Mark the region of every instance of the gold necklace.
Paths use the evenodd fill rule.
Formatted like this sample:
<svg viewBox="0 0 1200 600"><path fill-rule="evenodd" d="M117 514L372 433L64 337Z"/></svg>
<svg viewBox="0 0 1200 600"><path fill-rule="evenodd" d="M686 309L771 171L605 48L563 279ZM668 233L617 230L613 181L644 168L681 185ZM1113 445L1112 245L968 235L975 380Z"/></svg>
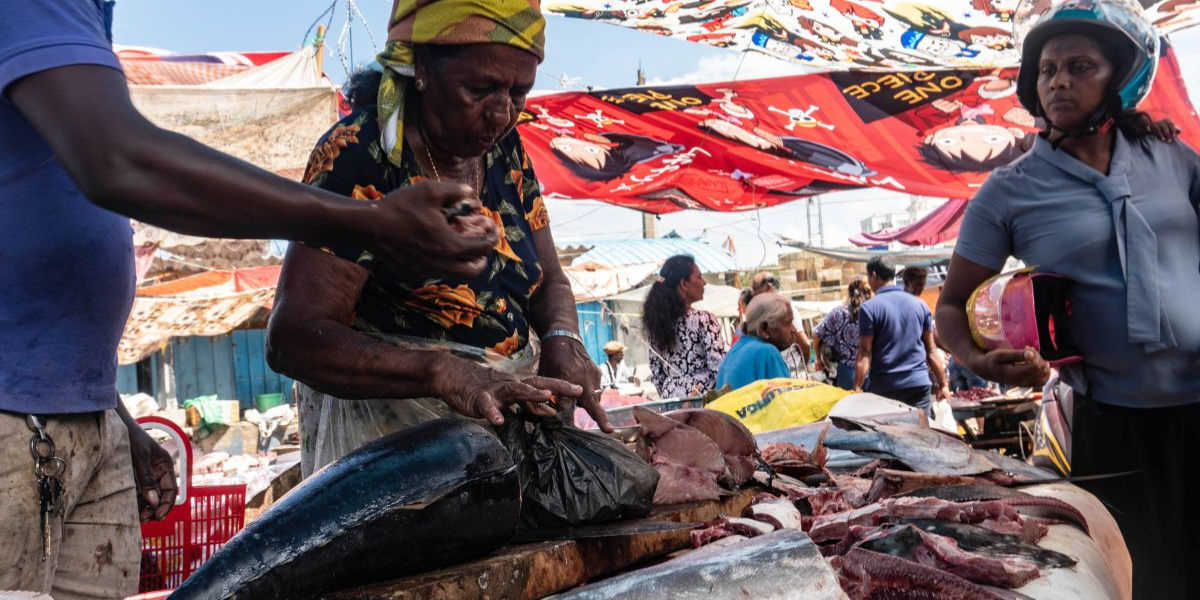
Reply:
<svg viewBox="0 0 1200 600"><path fill-rule="evenodd" d="M441 182L442 180L439 173L435 163L429 150L427 141L423 139L424 144L426 153L429 163L433 170L437 181Z"/></svg>
<svg viewBox="0 0 1200 600"><path fill-rule="evenodd" d="M421 140L424 147L427 158L437 180L437 181L442 182L439 171L429 149L429 143L422 130L421 135ZM476 185L477 194L482 192L478 189L483 186L482 167L478 173L472 173L473 177L472 176L473 181Z"/></svg>

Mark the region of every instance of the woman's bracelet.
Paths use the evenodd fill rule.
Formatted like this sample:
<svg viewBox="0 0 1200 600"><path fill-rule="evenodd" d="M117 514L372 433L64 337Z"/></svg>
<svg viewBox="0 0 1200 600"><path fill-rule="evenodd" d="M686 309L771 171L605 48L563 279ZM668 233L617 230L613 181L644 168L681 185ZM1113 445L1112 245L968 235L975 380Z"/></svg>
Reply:
<svg viewBox="0 0 1200 600"><path fill-rule="evenodd" d="M554 337L566 337L574 340L585 346L584 342L578 334L572 331L564 329L553 329L540 336L541 341L545 342Z"/></svg>

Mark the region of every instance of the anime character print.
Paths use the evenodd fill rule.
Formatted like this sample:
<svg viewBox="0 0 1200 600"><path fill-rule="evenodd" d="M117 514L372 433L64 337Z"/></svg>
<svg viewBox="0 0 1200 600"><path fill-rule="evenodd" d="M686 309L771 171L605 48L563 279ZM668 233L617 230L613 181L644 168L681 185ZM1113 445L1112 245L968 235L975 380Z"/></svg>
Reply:
<svg viewBox="0 0 1200 600"><path fill-rule="evenodd" d="M1036 134L1024 129L1033 125L1033 117L1020 106L1012 106L1002 115L996 115L992 106L987 103L972 108L957 100L938 99L931 104L934 109L946 114L958 113L959 116L953 125L936 129L926 135L916 148L919 154L926 163L950 172L985 173L1008 164L1025 153L1033 144Z"/></svg>
<svg viewBox="0 0 1200 600"><path fill-rule="evenodd" d="M821 109L814 105L810 105L808 109L804 110L797 108L792 108L785 110L779 109L773 106L769 106L769 111L784 115L788 119L789 123L783 127L790 131L794 131L797 127L802 128L811 128L820 127L829 130L835 130L835 125L822 122L812 115Z"/></svg>
<svg viewBox="0 0 1200 600"><path fill-rule="evenodd" d="M549 145L556 158L576 176L591 181L609 181L623 177L639 164L683 151L682 146L640 135L612 132L614 133L586 134L580 138L564 135L553 138Z"/></svg>
<svg viewBox="0 0 1200 600"><path fill-rule="evenodd" d="M901 3L890 8L886 7L882 9L895 18L907 25L910 30L929 36L952 39L969 27L952 18L949 14L940 9L928 5L913 3Z"/></svg>
<svg viewBox="0 0 1200 600"><path fill-rule="evenodd" d="M705 119L696 124L701 130L712 133L729 140L784 158L808 163L841 174L855 176L873 176L875 172L860 160L840 150L809 140L793 137L775 135L761 127L747 129L723 119Z"/></svg>
<svg viewBox="0 0 1200 600"><path fill-rule="evenodd" d="M972 48L979 49L985 49L1000 52L1014 49L1014 42L1010 31L990 26L982 26L978 27L972 27L959 32L958 39Z"/></svg>
<svg viewBox="0 0 1200 600"><path fill-rule="evenodd" d="M849 21L858 35L865 40L880 40L883 36L882 28L885 22L884 17L864 5L846 0L831 0L830 7Z"/></svg>
<svg viewBox="0 0 1200 600"><path fill-rule="evenodd" d="M1011 22L1017 8L1021 0L972 0L971 5L975 10L979 10L988 16L993 17L1002 22Z"/></svg>

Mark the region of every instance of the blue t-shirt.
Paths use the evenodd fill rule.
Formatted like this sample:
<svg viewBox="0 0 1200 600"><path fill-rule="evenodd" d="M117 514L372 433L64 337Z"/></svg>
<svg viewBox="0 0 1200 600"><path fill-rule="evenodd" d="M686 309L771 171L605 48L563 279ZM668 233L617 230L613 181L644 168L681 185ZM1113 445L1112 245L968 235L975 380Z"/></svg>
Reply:
<svg viewBox="0 0 1200 600"><path fill-rule="evenodd" d="M859 330L862 337L873 336L871 363L869 374L871 392L880 393L931 385L928 370L926 349L923 338L925 332L931 331L932 319L930 310L919 298L894 285L888 285L878 290L873 298L862 305L859 312Z"/></svg>
<svg viewBox="0 0 1200 600"><path fill-rule="evenodd" d="M64 66L86 64L121 69L112 51L108 28L111 4L93 0L37 0L7 3L0 24L0 291L0 411L47 414L84 412L115 408L117 400L115 381L117 346L132 304L135 280L130 220L90 203L71 180L47 144L9 100L10 85L25 76Z"/></svg>
<svg viewBox="0 0 1200 600"><path fill-rule="evenodd" d="M955 251L959 256L984 267L1000 271L1010 254L1043 272L1058 274L1072 280L1070 333L1085 360L1062 368L1063 377L1074 389L1104 403L1134 408L1157 408L1200 402L1200 313L1196 304L1200 291L1200 155L1181 140L1166 144L1150 136L1136 141L1117 134L1108 175L1099 173L1039 137L1031 151L1012 164L993 172L968 205Z"/></svg>
<svg viewBox="0 0 1200 600"><path fill-rule="evenodd" d="M769 343L753 335L743 334L732 347L718 369L716 388L720 389L727 384L736 389L757 381L765 379L791 377L790 372L779 350Z"/></svg>

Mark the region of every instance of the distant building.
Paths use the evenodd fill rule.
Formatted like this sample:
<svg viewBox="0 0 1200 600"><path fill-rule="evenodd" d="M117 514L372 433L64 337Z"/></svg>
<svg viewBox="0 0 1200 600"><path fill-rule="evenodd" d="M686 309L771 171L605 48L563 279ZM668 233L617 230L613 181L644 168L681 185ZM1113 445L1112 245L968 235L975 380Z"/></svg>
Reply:
<svg viewBox="0 0 1200 600"><path fill-rule="evenodd" d="M925 217L941 203L943 199L920 196L910 196L910 203L905 211L892 213L876 213L861 221L861 231L868 233L878 232L885 229L894 229L909 225Z"/></svg>

